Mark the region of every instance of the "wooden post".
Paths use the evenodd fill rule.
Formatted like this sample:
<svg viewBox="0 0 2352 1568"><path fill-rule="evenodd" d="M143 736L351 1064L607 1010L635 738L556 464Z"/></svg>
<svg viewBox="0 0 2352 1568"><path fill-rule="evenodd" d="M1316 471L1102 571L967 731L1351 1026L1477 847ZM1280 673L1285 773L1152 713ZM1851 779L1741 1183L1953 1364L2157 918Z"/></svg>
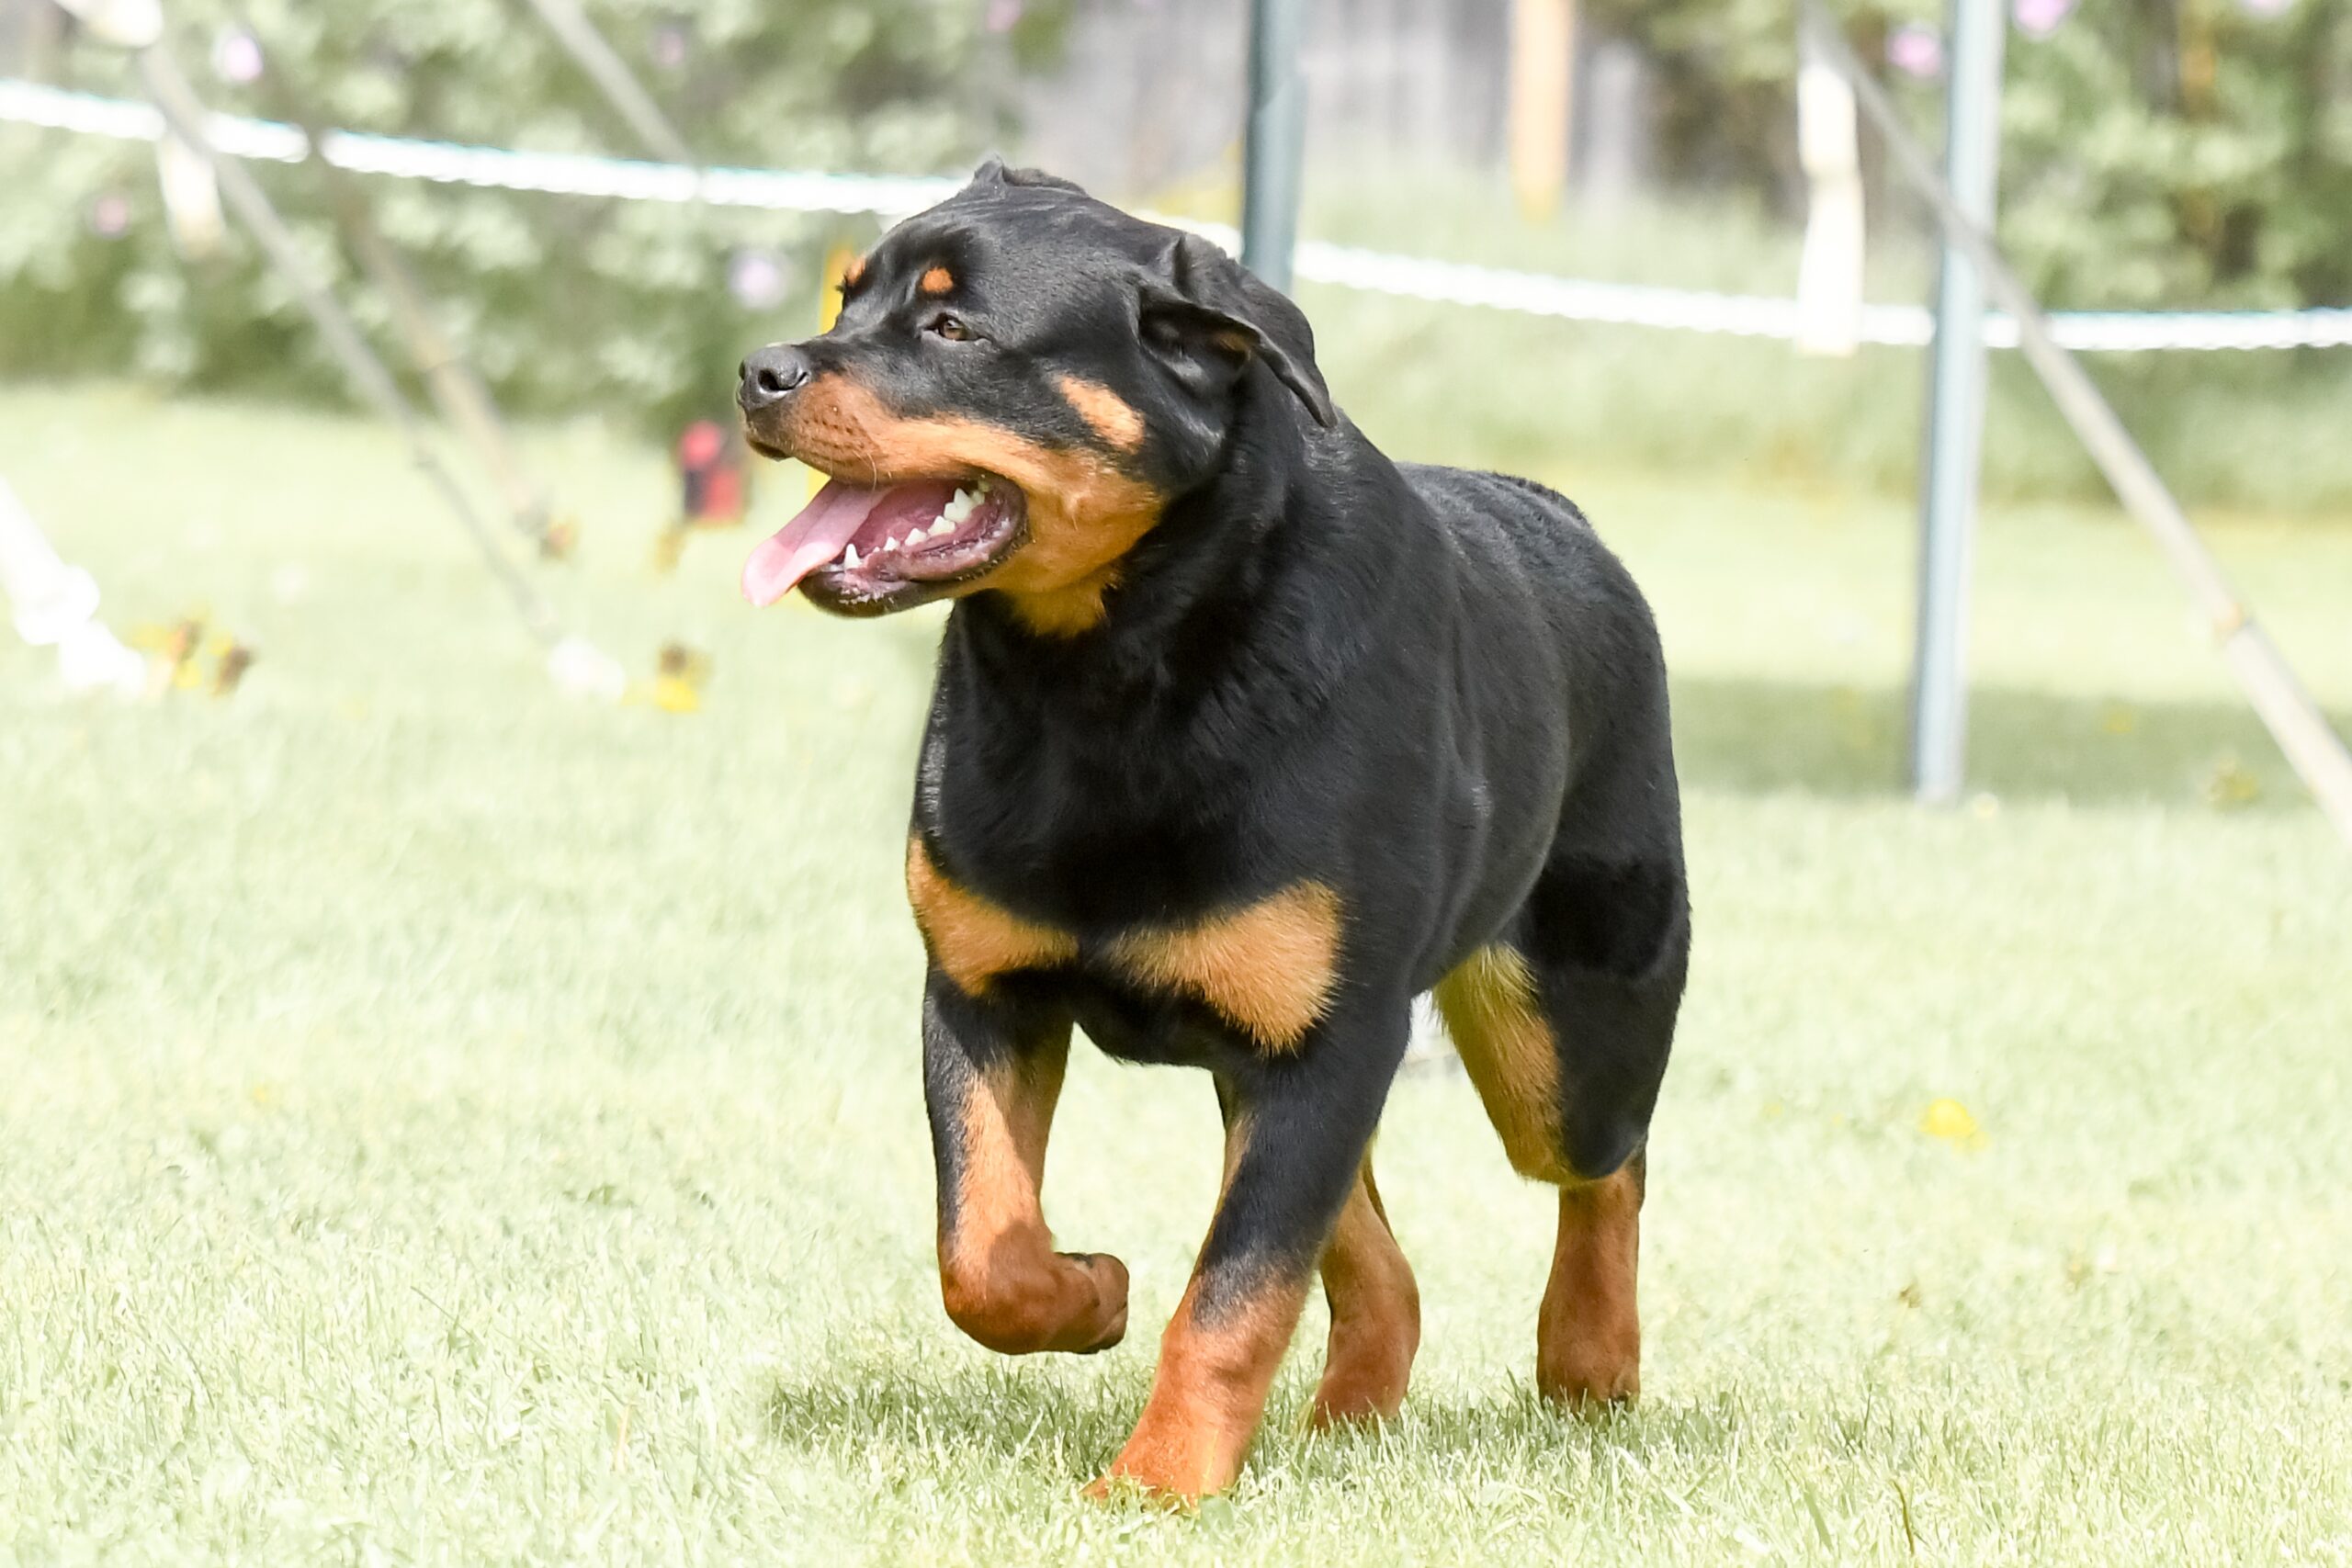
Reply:
<svg viewBox="0 0 2352 1568"><path fill-rule="evenodd" d="M840 315L842 305L842 288L845 274L858 253L846 243L838 242L829 246L824 258L819 291L818 335L831 331ZM812 500L827 480L816 468L803 467L804 489L808 499Z"/></svg>
<svg viewBox="0 0 2352 1568"><path fill-rule="evenodd" d="M1573 73L1576 19L1575 0L1513 0L1509 111L1509 146L1512 184L1521 212L1532 220L1547 219L1557 213L1567 178L1573 106Z"/></svg>

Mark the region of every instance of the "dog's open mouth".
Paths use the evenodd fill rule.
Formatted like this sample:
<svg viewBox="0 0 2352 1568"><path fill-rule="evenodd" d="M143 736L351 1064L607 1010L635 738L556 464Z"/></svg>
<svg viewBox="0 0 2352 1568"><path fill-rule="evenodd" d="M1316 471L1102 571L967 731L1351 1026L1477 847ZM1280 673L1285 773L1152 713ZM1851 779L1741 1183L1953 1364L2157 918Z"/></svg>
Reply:
<svg viewBox="0 0 2352 1568"><path fill-rule="evenodd" d="M830 480L802 512L754 551L743 571L744 596L756 607L771 604L805 581L811 597L843 612L878 613L926 600L945 587L987 572L1018 547L1027 509L1018 486L984 473L965 479L916 480L881 488L859 487L840 479Z"/></svg>

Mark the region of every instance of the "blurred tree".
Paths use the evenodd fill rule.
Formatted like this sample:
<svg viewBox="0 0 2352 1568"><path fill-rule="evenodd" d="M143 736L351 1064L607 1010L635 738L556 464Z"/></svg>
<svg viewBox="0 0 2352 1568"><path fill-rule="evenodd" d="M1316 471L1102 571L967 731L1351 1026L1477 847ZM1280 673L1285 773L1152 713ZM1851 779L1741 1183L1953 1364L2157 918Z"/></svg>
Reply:
<svg viewBox="0 0 2352 1568"><path fill-rule="evenodd" d="M857 220L507 193L371 178L379 224L415 265L450 331L505 399L523 408L635 411L665 426L725 401L742 345L812 318L821 244ZM585 8L707 162L864 171L956 173L1005 132L1020 72L1057 48L1070 0L799 0L785 6L745 0L589 0ZM150 149L12 127L0 131L0 372L115 368L157 381L306 393L341 389L292 299L241 239L213 262L186 264L171 251ZM632 139L530 11L514 0L181 0L171 8L175 51L216 108L266 116L277 109L272 81L285 75L334 124L383 133L563 152L638 152ZM270 165L259 173L368 326L390 344L390 306L347 274L310 172ZM58 54L62 85L133 96L127 62L96 44L72 41ZM0 0L0 8L46 6L47 0Z"/></svg>
<svg viewBox="0 0 2352 1568"><path fill-rule="evenodd" d="M2014 0L2004 104L2001 235L2033 286L2053 303L2077 308L2218 305L2250 307L2352 303L2352 0ZM1793 37L1787 0L1585 0L1599 23L1655 51L1666 73L1661 151L1671 175L1743 185L1779 205L1801 200L1793 142ZM1867 57L1883 61L1932 140L1940 140L1939 0L1831 0Z"/></svg>

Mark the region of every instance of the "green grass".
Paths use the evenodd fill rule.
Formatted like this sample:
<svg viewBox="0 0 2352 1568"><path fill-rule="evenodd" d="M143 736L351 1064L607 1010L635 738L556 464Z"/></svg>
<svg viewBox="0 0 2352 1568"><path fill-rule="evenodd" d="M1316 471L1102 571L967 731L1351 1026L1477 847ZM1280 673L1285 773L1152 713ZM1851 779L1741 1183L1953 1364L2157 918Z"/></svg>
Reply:
<svg viewBox="0 0 2352 1568"><path fill-rule="evenodd" d="M536 448L588 530L564 599L640 671L672 635L711 650L716 672L700 714L565 706L390 440L353 423L95 390L0 389L0 470L106 586L118 626L205 607L261 651L244 691L126 708L57 699L43 657L0 640L0 1561L1170 1562L2345 1562L2352 1554L2352 870L2233 696L2150 551L2109 513L2051 508L1995 513L1982 541L1973 807L1923 814L1894 794L1910 558L1905 505L1630 477L1565 455L1542 470L1582 497L1658 602L1677 684L1700 937L1689 1010L1657 1123L1645 1241L1646 1399L1594 1425L1545 1415L1529 1390L1549 1207L1510 1175L1462 1078L1421 1070L1399 1082L1381 1142L1382 1186L1424 1292L1427 1340L1405 1417L1377 1437L1316 1442L1295 1436L1321 1337L1313 1308L1244 1483L1193 1518L1092 1508L1076 1498L1135 1414L1216 1183L1216 1114L1204 1082L1076 1060L1047 1198L1065 1244L1118 1252L1136 1273L1136 1333L1100 1359L1000 1361L958 1338L937 1306L914 1029L921 954L897 888L899 834L934 618L854 626L733 598L743 538L697 541L674 580L642 568L668 491L656 456L585 425L542 433ZM2340 718L2352 707L2352 534L2240 520L2216 544ZM1923 1134L1925 1107L1952 1097L1983 1126L1981 1147ZM1473 450L1469 435L1374 419L1397 451Z"/></svg>

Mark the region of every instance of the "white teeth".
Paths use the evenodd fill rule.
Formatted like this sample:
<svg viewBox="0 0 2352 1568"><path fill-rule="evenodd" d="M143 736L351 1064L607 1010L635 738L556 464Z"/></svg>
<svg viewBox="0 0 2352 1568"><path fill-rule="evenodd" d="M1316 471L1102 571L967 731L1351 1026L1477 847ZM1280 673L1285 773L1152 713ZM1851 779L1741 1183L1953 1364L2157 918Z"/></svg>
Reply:
<svg viewBox="0 0 2352 1568"><path fill-rule="evenodd" d="M958 488L949 503L942 510L940 516L955 524L959 524L967 518L978 504L978 499L963 490Z"/></svg>
<svg viewBox="0 0 2352 1568"><path fill-rule="evenodd" d="M956 524L944 514L928 531L930 537L936 538L951 536L956 532Z"/></svg>
<svg viewBox="0 0 2352 1568"><path fill-rule="evenodd" d="M854 570L859 564L860 558L854 542L845 547L842 558L844 567Z"/></svg>
<svg viewBox="0 0 2352 1568"><path fill-rule="evenodd" d="M886 539L882 549L895 551L900 547L900 540L894 535L886 535Z"/></svg>

